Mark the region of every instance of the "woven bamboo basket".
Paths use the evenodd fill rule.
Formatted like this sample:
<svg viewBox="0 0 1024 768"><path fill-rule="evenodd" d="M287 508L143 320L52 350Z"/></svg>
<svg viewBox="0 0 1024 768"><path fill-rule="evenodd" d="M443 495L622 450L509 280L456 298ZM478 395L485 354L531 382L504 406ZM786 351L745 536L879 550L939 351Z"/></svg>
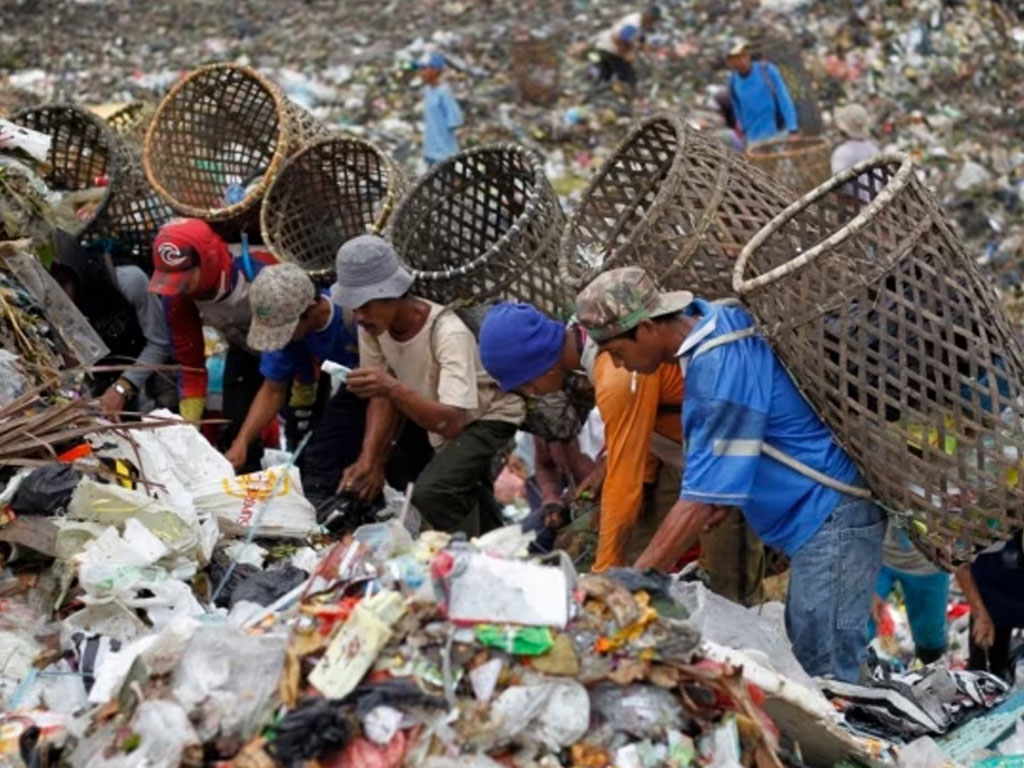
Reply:
<svg viewBox="0 0 1024 768"><path fill-rule="evenodd" d="M390 236L399 256L416 272L415 292L438 303L478 303L502 299L527 302L556 317L568 312L570 299L557 278L557 247L565 219L557 198L535 153L515 145L492 145L459 153L431 169L404 197L391 219Z"/></svg>
<svg viewBox="0 0 1024 768"><path fill-rule="evenodd" d="M313 272L333 268L337 251L344 242L361 234L382 232L405 185L403 173L376 145L351 137L333 137L317 141L288 160L267 191L261 214L263 241L278 258L296 263Z"/></svg>
<svg viewBox="0 0 1024 768"><path fill-rule="evenodd" d="M90 110L100 116L111 128L118 135L132 138L141 143L144 139L146 130L155 110L155 106L149 102L139 101L132 101L124 103L105 104L93 106Z"/></svg>
<svg viewBox="0 0 1024 768"><path fill-rule="evenodd" d="M717 142L685 127L678 116L665 112L637 123L600 169L583 194L579 207L571 215L560 245L559 267L563 282L576 292L603 270L626 265L641 265L665 289L687 289L712 300L732 295L732 268L744 243L793 199L792 195L745 162L743 158Z"/></svg>
<svg viewBox="0 0 1024 768"><path fill-rule="evenodd" d="M979 549L1006 537L1024 522L1024 477L1020 454L1024 441L1024 352L1006 320L995 293L948 224L935 198L923 187L906 155L888 154L846 170L788 207L749 241L736 264L735 286L806 396L858 464L871 490L887 509L910 517L908 529L932 559L946 567L972 559Z"/></svg>
<svg viewBox="0 0 1024 768"><path fill-rule="evenodd" d="M119 139L100 118L79 107L55 104L24 110L11 117L13 122L52 136L49 160L50 169L44 180L51 188L66 192L86 190L105 183L106 188L91 214L72 235L82 242L107 237L115 238L135 253L141 266L149 270L152 242L159 228L174 214L154 192L143 173L138 149Z"/></svg>
<svg viewBox="0 0 1024 768"><path fill-rule="evenodd" d="M749 147L746 154L749 162L780 184L802 194L811 190L828 180L831 175L831 147L828 141L820 136L801 136L792 138L784 137L773 139L755 144Z"/></svg>
<svg viewBox="0 0 1024 768"><path fill-rule="evenodd" d="M181 215L205 219L226 235L248 230L258 235L259 202L287 159L313 139L326 135L326 129L301 108L287 100L275 85L251 68L232 64L217 64L200 67L173 87L157 108L145 137L143 154L146 174L159 194Z"/></svg>
<svg viewBox="0 0 1024 768"><path fill-rule="evenodd" d="M509 48L510 67L521 99L535 104L548 105L556 101L560 93L560 75L559 40L553 37L539 39L533 38L519 39L512 42Z"/></svg>

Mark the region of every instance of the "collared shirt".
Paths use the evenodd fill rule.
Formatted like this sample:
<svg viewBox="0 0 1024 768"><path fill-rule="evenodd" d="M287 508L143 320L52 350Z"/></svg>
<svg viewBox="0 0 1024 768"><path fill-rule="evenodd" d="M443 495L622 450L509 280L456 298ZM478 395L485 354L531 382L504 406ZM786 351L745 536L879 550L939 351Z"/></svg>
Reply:
<svg viewBox="0 0 1024 768"><path fill-rule="evenodd" d="M754 322L743 309L712 305L697 298L692 306L702 318L677 352L687 388L682 412L686 459L681 495L684 499L716 505L741 506L751 527L763 541L792 555L817 532L842 497L839 493L762 454L761 443L766 443L808 466L843 483L856 484L859 475L852 461L798 390L764 338L754 335L701 351L701 346L723 335L750 328Z"/></svg>
<svg viewBox="0 0 1024 768"><path fill-rule="evenodd" d="M287 382L295 378L304 384L316 381L318 368L323 361L328 360L355 368L359 363L357 338L352 329L346 327L341 309L332 303L330 320L322 329L309 333L301 339L290 342L283 349L261 353L260 372L268 381Z"/></svg>
<svg viewBox="0 0 1024 768"><path fill-rule="evenodd" d="M423 153L426 160L439 163L460 150L454 130L464 124L461 110L449 87L445 82L436 86L424 86L424 115L425 129Z"/></svg>

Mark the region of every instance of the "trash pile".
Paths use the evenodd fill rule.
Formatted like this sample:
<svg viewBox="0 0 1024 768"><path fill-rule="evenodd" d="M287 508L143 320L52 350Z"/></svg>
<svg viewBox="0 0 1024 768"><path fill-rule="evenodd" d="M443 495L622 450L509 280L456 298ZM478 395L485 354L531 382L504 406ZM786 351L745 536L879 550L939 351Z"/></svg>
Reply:
<svg viewBox="0 0 1024 768"><path fill-rule="evenodd" d="M869 748L837 730L825 700L800 671L788 648L745 609L661 574L622 570L579 577L564 554L540 561L525 556L531 536L513 525L470 542L434 531L418 532L418 515L398 498L375 521L326 537L289 463L239 478L193 426L182 424L90 438L74 457L15 474L1 497L6 522L0 526L0 654L6 661L0 669L0 762L5 765L137 766L223 765L488 767L493 766L802 766L800 740L825 741L832 758L869 754ZM768 714L798 711L800 728ZM765 651L729 650L741 639ZM736 636L726 639L719 628L728 623ZM721 610L743 614L721 622Z"/></svg>

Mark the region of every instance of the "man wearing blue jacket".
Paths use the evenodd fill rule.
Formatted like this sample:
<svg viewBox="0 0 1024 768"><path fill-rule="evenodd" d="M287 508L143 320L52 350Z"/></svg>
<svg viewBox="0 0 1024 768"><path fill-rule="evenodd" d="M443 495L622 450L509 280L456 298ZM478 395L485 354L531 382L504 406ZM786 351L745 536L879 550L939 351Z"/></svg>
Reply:
<svg viewBox="0 0 1024 768"><path fill-rule="evenodd" d="M766 61L753 61L747 40L737 37L728 43L725 50L726 63L730 70L729 91L736 118L747 145L771 139L783 133L795 136L799 130L796 111L787 87L776 66Z"/></svg>
<svg viewBox="0 0 1024 768"><path fill-rule="evenodd" d="M649 374L665 362L678 361L684 377L683 426L685 461L680 497L634 567L667 567L694 543L702 532L716 522L716 505L738 505L751 527L765 543L783 550L791 559L790 587L786 608L786 627L795 655L809 675L829 675L856 683L867 646L867 623L880 564L885 522L881 509L872 501L854 464L798 390L766 341L755 333L752 319L743 309L710 304L687 292L659 293L650 277L639 267L627 267L604 272L577 296L577 319L618 367Z"/></svg>

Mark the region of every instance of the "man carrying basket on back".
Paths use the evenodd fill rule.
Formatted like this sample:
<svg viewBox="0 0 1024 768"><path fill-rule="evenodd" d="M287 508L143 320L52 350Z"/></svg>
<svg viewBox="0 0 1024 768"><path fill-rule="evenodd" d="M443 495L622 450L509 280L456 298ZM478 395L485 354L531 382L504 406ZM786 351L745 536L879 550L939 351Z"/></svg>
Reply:
<svg viewBox="0 0 1024 768"><path fill-rule="evenodd" d="M650 277L639 267L626 267L601 274L577 297L577 315L581 324L618 366L648 374L665 362L678 361L686 383L683 413L685 465L680 498L634 567L667 567L716 521L715 505L737 505L761 540L784 551L791 559L790 587L786 608L787 632L797 658L810 675L832 675L844 681L856 681L866 652L868 619L880 564L885 522L883 511L871 501L856 467L797 389L766 341L755 334L751 317L742 309L709 304L687 292L659 293Z"/></svg>

